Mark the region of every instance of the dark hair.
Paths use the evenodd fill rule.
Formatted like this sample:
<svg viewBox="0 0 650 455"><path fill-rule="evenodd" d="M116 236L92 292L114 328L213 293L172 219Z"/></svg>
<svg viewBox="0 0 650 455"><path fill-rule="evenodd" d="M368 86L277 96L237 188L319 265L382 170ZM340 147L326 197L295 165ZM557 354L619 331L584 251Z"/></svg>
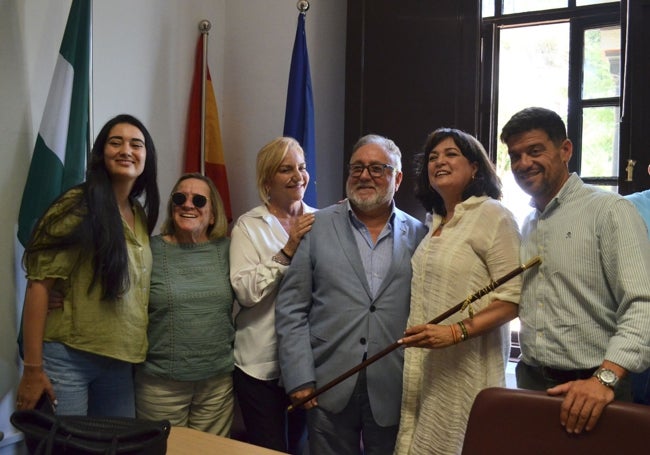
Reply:
<svg viewBox="0 0 650 455"><path fill-rule="evenodd" d="M219 193L214 183L210 178L199 173L188 173L181 176L174 185L167 203L166 218L161 227L161 234L166 235L175 235L176 229L173 217L173 202L171 197L177 190L181 182L188 179L195 179L205 182L209 189L209 202L213 215L215 219L215 223L207 227L207 234L209 239L218 239L226 236L228 224L223 203Z"/></svg>
<svg viewBox="0 0 650 455"><path fill-rule="evenodd" d="M537 129L545 131L552 142L559 147L567 137L566 128L564 123L560 116L554 111L540 107L530 107L520 111L513 115L503 128L499 139L505 144L514 135Z"/></svg>
<svg viewBox="0 0 650 455"><path fill-rule="evenodd" d="M137 178L129 195L130 199L134 200L139 198L144 194L143 206L147 215L147 227L150 235L153 231L157 221L160 202L160 197L157 184L157 154L152 137L142 122L133 116L126 114L121 114L111 119L103 126L96 139L93 146L86 176L86 182L90 185L101 182L101 185L97 184L96 188L110 189L110 194L113 198L113 192L110 183L110 177L105 166L104 157L104 150L111 129L116 125L122 123L133 125L141 131L145 140L146 157L144 171Z"/></svg>
<svg viewBox="0 0 650 455"><path fill-rule="evenodd" d="M429 135L423 147L422 152L415 157L415 172L416 176L415 185L415 196L422 204L427 212L434 212L443 216L447 214L443 199L431 186L429 180L428 166L429 156L434 147L447 138L451 138L464 156L472 163L476 163L478 168L473 180L468 185L463 192L462 199L465 200L470 197L486 195L495 199L502 198L501 184L493 165L480 142L472 136L460 130L449 128L439 128Z"/></svg>
<svg viewBox="0 0 650 455"><path fill-rule="evenodd" d="M46 224L44 216L39 221L23 256L23 264L26 265L28 256L44 250L55 250L73 247L79 247L82 254L91 255L93 263L93 276L88 292L99 282L102 288L102 299L115 300L125 293L130 287L127 249L121 217L113 189L110 176L106 168L104 158L104 150L111 129L116 125L122 123L133 125L141 131L145 140L146 158L143 172L136 180L128 197L133 203L139 198L144 199L143 206L147 215L148 234L151 234L157 221L160 199L157 184L157 159L155 147L151 136L143 124L133 116L122 114L111 119L102 127L93 145L86 175L86 181L72 189L82 190L77 194L66 192L57 199L46 212L56 206L58 214L48 218ZM81 219L70 232L61 235L57 234L59 222L68 217L76 217Z"/></svg>

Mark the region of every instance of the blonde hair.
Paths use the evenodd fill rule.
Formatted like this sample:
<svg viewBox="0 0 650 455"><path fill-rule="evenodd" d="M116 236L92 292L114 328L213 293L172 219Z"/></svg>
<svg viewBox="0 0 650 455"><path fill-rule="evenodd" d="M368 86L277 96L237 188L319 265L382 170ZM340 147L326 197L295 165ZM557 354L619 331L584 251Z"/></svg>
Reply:
<svg viewBox="0 0 650 455"><path fill-rule="evenodd" d="M298 142L294 139L290 137L277 137L262 147L257 154L256 169L257 188L260 199L265 204L269 204L269 198L267 186L279 168L282 162L290 149L296 149L304 156L304 151Z"/></svg>

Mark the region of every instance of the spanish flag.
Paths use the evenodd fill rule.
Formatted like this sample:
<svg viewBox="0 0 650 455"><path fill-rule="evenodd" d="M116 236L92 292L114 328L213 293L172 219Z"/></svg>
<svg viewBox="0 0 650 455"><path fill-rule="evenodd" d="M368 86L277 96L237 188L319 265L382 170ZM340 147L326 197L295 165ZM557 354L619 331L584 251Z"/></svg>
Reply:
<svg viewBox="0 0 650 455"><path fill-rule="evenodd" d="M223 201L228 221L232 222L232 212L219 121L218 110L209 69L207 67L206 72L205 95L205 175L212 179L216 186ZM201 100L202 82L203 38L200 34L197 45L194 74L190 98L186 143L185 164L185 172L201 172Z"/></svg>

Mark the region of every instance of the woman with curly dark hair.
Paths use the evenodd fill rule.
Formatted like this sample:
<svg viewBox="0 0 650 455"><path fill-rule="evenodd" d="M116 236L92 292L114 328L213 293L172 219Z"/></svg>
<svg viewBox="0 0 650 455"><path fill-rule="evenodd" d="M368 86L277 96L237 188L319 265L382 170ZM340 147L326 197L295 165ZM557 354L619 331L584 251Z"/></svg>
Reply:
<svg viewBox="0 0 650 455"><path fill-rule="evenodd" d="M57 405L57 414L113 416L135 416L132 365L144 361L147 350L147 308L152 260L148 239L157 221L159 205L156 150L149 132L137 118L123 114L112 118L100 131L93 146L85 182L68 190L51 205L37 224L23 257L28 280L23 317L24 371L18 388L17 409L32 409L44 393ZM51 291L63 295L62 309L48 313L48 297Z"/></svg>
<svg viewBox="0 0 650 455"><path fill-rule="evenodd" d="M472 136L457 129L441 128L431 134L426 143L417 168L417 195L430 216L430 230L413 255L412 262L411 306L405 337L400 341L405 347L404 376L400 426L395 454L460 454L469 411L475 397L482 388L505 385L505 371L509 348L509 329L506 323L517 316L521 281L515 279L472 304L476 312L473 318L459 312L441 324L426 323L466 297L519 265L519 234L513 215L497 200L501 198L500 182L481 144Z"/></svg>

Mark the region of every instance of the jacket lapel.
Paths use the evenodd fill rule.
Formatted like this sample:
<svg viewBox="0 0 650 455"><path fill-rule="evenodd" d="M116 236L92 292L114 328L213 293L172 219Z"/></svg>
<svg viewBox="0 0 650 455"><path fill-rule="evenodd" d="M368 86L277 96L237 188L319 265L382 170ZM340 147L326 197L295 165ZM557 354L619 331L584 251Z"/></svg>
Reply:
<svg viewBox="0 0 650 455"><path fill-rule="evenodd" d="M342 253L346 258L360 281L363 285L365 292L371 297L370 289L365 274L363 265L352 229L347 208L347 204L341 203L337 208L337 216L333 217L333 227L336 234L343 249Z"/></svg>
<svg viewBox="0 0 650 455"><path fill-rule="evenodd" d="M377 291L375 298L379 298L386 288L394 279L396 272L401 269L401 265L404 260L410 260L410 255L408 258L408 249L402 239L408 238L409 226L405 219L396 210L393 226L392 237L393 235L393 247L391 264L385 278Z"/></svg>

